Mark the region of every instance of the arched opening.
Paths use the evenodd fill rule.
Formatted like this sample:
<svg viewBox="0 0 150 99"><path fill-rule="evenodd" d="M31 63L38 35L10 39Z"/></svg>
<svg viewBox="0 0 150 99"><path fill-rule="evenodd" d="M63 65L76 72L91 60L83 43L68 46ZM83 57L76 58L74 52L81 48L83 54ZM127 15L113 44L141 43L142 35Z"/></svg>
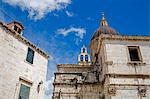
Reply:
<svg viewBox="0 0 150 99"><path fill-rule="evenodd" d="M80 56L80 61L83 61L83 55Z"/></svg>
<svg viewBox="0 0 150 99"><path fill-rule="evenodd" d="M85 61L88 61L88 55L85 55Z"/></svg>
<svg viewBox="0 0 150 99"><path fill-rule="evenodd" d="M85 53L85 48L83 48L83 53Z"/></svg>

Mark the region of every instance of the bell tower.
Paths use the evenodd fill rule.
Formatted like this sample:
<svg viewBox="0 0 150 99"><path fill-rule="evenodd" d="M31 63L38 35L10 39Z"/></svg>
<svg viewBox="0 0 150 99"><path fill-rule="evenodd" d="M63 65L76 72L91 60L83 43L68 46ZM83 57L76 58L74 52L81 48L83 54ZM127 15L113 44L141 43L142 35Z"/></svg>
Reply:
<svg viewBox="0 0 150 99"><path fill-rule="evenodd" d="M91 64L90 57L90 56L87 52L87 48L83 45L81 49L81 51L79 55L78 56L78 64L81 65L90 65Z"/></svg>

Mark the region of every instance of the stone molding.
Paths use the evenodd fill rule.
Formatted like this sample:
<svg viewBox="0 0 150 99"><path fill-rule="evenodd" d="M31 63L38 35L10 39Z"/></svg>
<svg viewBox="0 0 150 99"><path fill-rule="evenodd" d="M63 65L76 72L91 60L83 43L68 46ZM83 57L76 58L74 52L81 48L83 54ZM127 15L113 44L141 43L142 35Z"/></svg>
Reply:
<svg viewBox="0 0 150 99"><path fill-rule="evenodd" d="M105 39L114 40L127 40L140 41L150 41L150 36L132 36L118 35L112 35L102 34L98 37L101 39Z"/></svg>

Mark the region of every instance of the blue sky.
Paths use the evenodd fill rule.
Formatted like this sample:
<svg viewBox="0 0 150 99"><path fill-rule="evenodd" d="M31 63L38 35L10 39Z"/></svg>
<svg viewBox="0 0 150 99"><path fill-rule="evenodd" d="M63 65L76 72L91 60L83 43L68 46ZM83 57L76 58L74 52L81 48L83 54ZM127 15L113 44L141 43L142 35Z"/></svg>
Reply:
<svg viewBox="0 0 150 99"><path fill-rule="evenodd" d="M49 60L47 78L49 87L50 85L53 74L56 70L56 64L63 63L77 63L77 56L79 52L82 45L89 46L90 40L94 32L99 26L99 22L101 18L101 12L105 12L105 15L108 21L109 25L115 29L123 35L145 35L150 36L150 28L149 30L150 24L150 0L0 0L0 20L1 20L7 23L12 21L17 20L23 24L25 28L23 36L24 36L29 40L47 52L52 58ZM46 95L49 96L51 89L47 89Z"/></svg>

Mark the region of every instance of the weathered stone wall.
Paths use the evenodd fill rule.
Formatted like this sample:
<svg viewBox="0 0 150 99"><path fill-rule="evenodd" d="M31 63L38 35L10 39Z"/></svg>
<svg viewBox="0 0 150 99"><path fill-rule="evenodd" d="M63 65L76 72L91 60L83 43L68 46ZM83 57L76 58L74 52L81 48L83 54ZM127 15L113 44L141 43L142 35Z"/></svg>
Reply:
<svg viewBox="0 0 150 99"><path fill-rule="evenodd" d="M80 73L90 71L91 67L86 67L82 66L84 67L62 67L58 68L58 72L63 73Z"/></svg>
<svg viewBox="0 0 150 99"><path fill-rule="evenodd" d="M102 90L101 84L95 83L90 83L88 84L83 84L81 87L81 91L80 89L79 95L80 99L102 99L102 92L101 94Z"/></svg>
<svg viewBox="0 0 150 99"><path fill-rule="evenodd" d="M59 99L59 97L62 99L77 99L78 95L79 90L80 92L81 87L82 86L78 84L77 88L74 84L60 84L58 85L54 85L54 89L53 98L55 99Z"/></svg>
<svg viewBox="0 0 150 99"><path fill-rule="evenodd" d="M82 75L77 73L70 74L72 73L68 74L56 74L55 77L55 83L66 83L71 84L71 79L72 81L75 77L78 81L78 83L81 83L82 81L82 77L81 79Z"/></svg>
<svg viewBox="0 0 150 99"><path fill-rule="evenodd" d="M55 73L55 77L53 85L54 85L53 96L54 99L60 99L58 98L61 91L61 95L60 97L64 99L78 99L79 95L78 95L82 85L84 77L88 76L87 75L87 72L89 72L91 67L91 65L87 65L71 64L62 64L57 66L58 71Z"/></svg>
<svg viewBox="0 0 150 99"><path fill-rule="evenodd" d="M56 92L58 93L60 89L63 89L62 93L65 92L77 92L79 97L75 98L76 99L80 98L81 99L149 99L150 95L150 59L149 61L150 55L150 45L149 38L147 37L129 36L125 36L101 35L100 37L96 39L91 41L90 47L92 59L92 64L90 70L86 71L88 70L83 69L83 71L79 69L78 65L73 65L69 67L71 68L65 67L69 65L65 65L58 68L58 75L55 75L55 82L62 82L58 85L54 85L54 95L52 96L56 96ZM126 46L139 46L141 55L142 57L142 61L135 62L131 61L129 56L128 47ZM82 76L77 79L81 78L81 85L78 90L73 89L73 88L71 87L76 85L74 84L70 86L69 83L64 82L66 81L70 81L66 79L69 79L77 77L73 74L70 73L80 73L81 71ZM75 97L74 96L70 97L71 93L68 93L64 99L71 99ZM58 98L53 98L56 99Z"/></svg>
<svg viewBox="0 0 150 99"><path fill-rule="evenodd" d="M150 87L150 51L149 53L150 47L150 42L148 41L135 41L121 40L123 41L117 40L106 40L104 41L105 45L106 56L105 59L106 59L104 64L103 62L103 73L105 76L105 85L104 83L105 88L104 90L106 99L149 99L150 95L149 93ZM140 52L142 57L142 61L140 62L131 62L130 59L128 50L127 46L139 46ZM147 91L143 93L147 94L145 96L141 96L139 92L140 88L142 88Z"/></svg>
<svg viewBox="0 0 150 99"><path fill-rule="evenodd" d="M32 85L30 91L30 99L44 99L44 87L45 86L41 85L41 89L39 95L37 92L37 87L40 81L41 81L45 82L46 80L47 64L48 60L39 54L35 51L33 64L31 64L25 61L26 59L27 52L28 48L28 46L18 40L4 30L2 29L4 28L0 27L0 99L18 99L19 90L20 88L20 84L21 84L19 80L20 77L32 83Z"/></svg>
<svg viewBox="0 0 150 99"><path fill-rule="evenodd" d="M57 68L57 72L64 73L78 73L87 72L91 70L92 66L93 65L85 65L71 64L60 64L62 65L58 65Z"/></svg>
<svg viewBox="0 0 150 99"><path fill-rule="evenodd" d="M150 42L139 42L123 41L104 41L107 43L105 44L106 50L106 55L107 53L106 59L107 57L106 63L111 63L107 65L107 71L105 72L109 73L126 74L142 74L149 75L150 73L150 59L149 61L150 55L150 51L149 53L150 47ZM139 63L135 66L130 63L128 50L127 47L128 46L139 46L142 58L143 61Z"/></svg>

